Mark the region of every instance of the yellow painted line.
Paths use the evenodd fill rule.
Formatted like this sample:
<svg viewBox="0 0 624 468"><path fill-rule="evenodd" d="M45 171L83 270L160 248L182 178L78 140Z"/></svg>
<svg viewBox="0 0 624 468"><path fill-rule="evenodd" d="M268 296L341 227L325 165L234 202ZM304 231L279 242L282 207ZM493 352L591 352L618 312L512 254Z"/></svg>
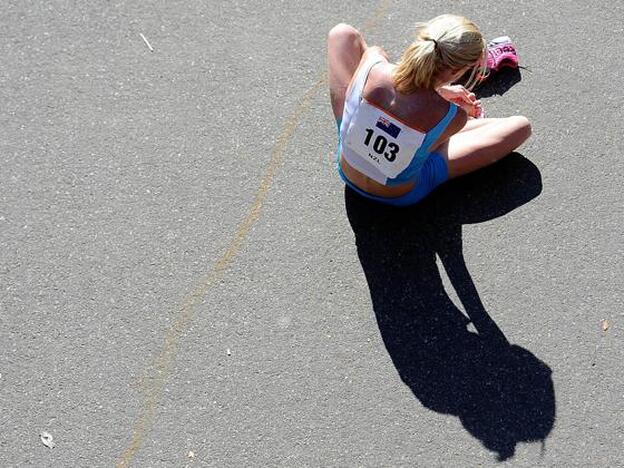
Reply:
<svg viewBox="0 0 624 468"><path fill-rule="evenodd" d="M264 204L276 174L283 161L288 146L305 112L309 109L316 94L327 82L325 71L322 76L308 89L296 109L287 120L284 128L272 151L271 160L255 196L254 201L246 216L240 224L225 252L221 255L214 266L185 299L176 316L176 320L166 334L163 348L152 364L146 371L146 375L142 380L142 385L145 396L145 402L138 418L133 427L131 440L116 464L118 468L128 467L142 444L144 436L152 427L165 383L168 378L175 359L180 338L194 317L197 307L205 297L209 289L218 282L242 247L252 227L259 218ZM390 0L383 0L374 15L368 20L363 29L372 28L387 9Z"/></svg>
<svg viewBox="0 0 624 468"><path fill-rule="evenodd" d="M131 441L118 462L117 467L127 467L141 444L145 433L151 427L166 379L167 379L175 357L180 337L195 315L196 306L200 304L209 289L222 278L227 268L233 259L240 250L251 228L260 216L262 208L276 173L283 160L287 146L291 139L298 125L300 119L309 107L315 94L325 82L324 76L316 82L306 93L300 104L288 120L282 133L274 148L270 162L251 207L246 216L239 226L227 249L217 261L215 265L207 275L190 294L185 300L177 315L175 322L167 332L163 348L157 357L143 382L146 399L144 407L139 418L135 424Z"/></svg>

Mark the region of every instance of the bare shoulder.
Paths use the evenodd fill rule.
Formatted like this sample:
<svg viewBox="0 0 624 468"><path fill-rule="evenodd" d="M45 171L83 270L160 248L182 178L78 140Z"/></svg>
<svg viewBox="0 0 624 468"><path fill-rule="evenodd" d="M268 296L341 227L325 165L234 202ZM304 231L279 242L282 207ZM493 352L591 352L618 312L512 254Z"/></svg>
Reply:
<svg viewBox="0 0 624 468"><path fill-rule="evenodd" d="M372 46L368 47L364 54L365 57L369 57L372 55L378 55L385 59L386 62L389 61L389 57L387 53L382 47L378 46Z"/></svg>
<svg viewBox="0 0 624 468"><path fill-rule="evenodd" d="M365 63L371 59L371 57L377 57L381 58L381 62L388 64L388 56L384 49L378 46L369 46L366 50L362 56L359 64L358 69Z"/></svg>
<svg viewBox="0 0 624 468"><path fill-rule="evenodd" d="M380 47L376 46L369 46L362 55L359 63L355 71L352 76L347 90L347 95L350 91L356 76L360 73L360 71L364 65L370 58L372 56L377 56L381 55L382 59L387 63L387 55L384 50Z"/></svg>
<svg viewBox="0 0 624 468"><path fill-rule="evenodd" d="M396 94L391 73L389 72L390 64L386 61L370 69L371 70L363 92L364 97L370 101L382 106L390 106L390 104L394 99Z"/></svg>

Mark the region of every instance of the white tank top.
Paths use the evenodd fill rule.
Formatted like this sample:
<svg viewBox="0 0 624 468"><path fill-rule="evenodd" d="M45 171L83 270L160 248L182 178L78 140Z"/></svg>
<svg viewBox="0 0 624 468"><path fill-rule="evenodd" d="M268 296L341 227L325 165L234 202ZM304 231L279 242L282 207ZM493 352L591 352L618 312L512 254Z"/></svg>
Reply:
<svg viewBox="0 0 624 468"><path fill-rule="evenodd" d="M371 68L385 59L379 55L372 55L363 65L354 79L350 92L346 97L340 129L340 136L342 143L342 155L350 166L381 184L388 185L409 180L404 178L417 169L416 158L422 163L426 157L428 150L455 115L456 106L451 105L447 114L430 132L425 133L413 128L361 96ZM398 179L395 179L413 163L412 167Z"/></svg>

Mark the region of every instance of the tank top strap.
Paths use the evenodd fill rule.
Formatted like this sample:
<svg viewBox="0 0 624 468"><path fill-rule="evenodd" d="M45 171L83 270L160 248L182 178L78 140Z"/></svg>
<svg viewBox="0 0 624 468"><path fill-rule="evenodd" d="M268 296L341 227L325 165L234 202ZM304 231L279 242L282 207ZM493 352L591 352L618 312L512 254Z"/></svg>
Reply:
<svg viewBox="0 0 624 468"><path fill-rule="evenodd" d="M456 115L458 107L455 103L449 103L449 109L447 113L432 129L427 132L426 137L420 149L423 152L428 153L431 146L438 140L441 135L446 129Z"/></svg>
<svg viewBox="0 0 624 468"><path fill-rule="evenodd" d="M380 62L384 61L383 57L379 55L372 55L365 63L359 71L355 78L349 94L346 99L346 101L355 101L359 102L362 97L362 93L369 75L371 68Z"/></svg>

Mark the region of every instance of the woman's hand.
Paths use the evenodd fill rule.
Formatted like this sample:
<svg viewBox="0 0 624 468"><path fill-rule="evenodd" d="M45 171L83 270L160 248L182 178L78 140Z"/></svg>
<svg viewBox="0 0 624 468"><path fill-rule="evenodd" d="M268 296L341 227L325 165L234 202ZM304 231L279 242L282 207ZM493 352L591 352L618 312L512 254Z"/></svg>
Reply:
<svg viewBox="0 0 624 468"><path fill-rule="evenodd" d="M468 90L463 85L444 85L437 88L436 92L447 101L454 103L462 108L470 116L476 118L482 117L484 113L481 103L476 97L476 95Z"/></svg>

